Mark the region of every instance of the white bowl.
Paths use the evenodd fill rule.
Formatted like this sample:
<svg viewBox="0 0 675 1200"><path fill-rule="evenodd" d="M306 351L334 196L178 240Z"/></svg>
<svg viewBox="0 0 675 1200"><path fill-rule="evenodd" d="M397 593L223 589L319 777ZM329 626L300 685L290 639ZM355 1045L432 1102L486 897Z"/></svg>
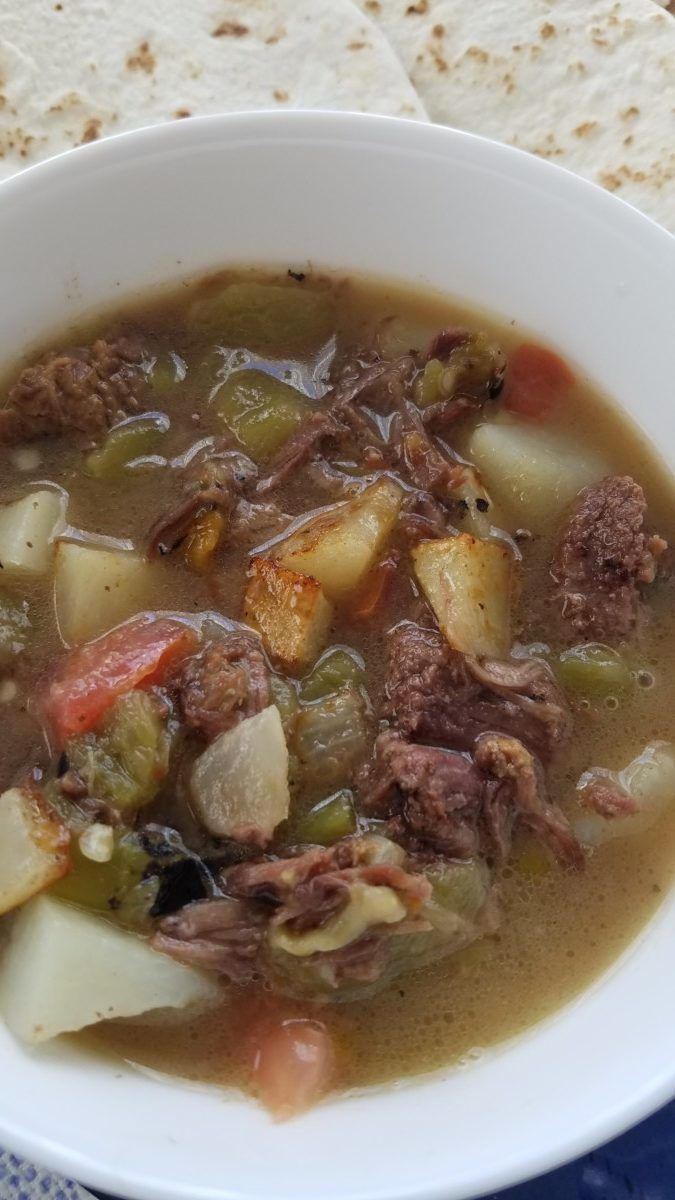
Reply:
<svg viewBox="0 0 675 1200"><path fill-rule="evenodd" d="M233 263L326 266L428 284L518 321L556 346L625 407L675 467L675 415L672 348L675 313L675 239L628 207L573 175L514 150L450 130L393 120L341 114L291 113L204 118L128 134L60 157L0 185L0 343L4 362L90 309L131 298L157 283ZM551 1168L620 1131L675 1094L675 905L671 894L641 938L595 986L551 1019L467 1068L327 1103L299 1120L277 1127L250 1101L145 1075L60 1048L28 1054L0 1028L0 1143L107 1192L150 1200L238 1197L253 1200L463 1200Z"/></svg>

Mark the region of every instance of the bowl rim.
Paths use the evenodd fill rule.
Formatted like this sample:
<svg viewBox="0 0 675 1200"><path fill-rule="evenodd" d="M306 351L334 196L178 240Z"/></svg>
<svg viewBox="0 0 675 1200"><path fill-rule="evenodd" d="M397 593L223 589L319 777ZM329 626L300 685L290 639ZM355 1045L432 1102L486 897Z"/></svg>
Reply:
<svg viewBox="0 0 675 1200"><path fill-rule="evenodd" d="M0 181L0 229L5 213L36 188L46 190L67 180L73 187L79 177L118 165L145 161L169 148L173 154L201 142L219 141L225 149L235 138L286 137L296 142L378 143L404 153L437 152L456 143L479 157L489 157L510 177L534 181L541 195L566 195L612 225L656 257L671 255L675 265L675 236L626 201L564 167L500 142L450 127L396 117L327 110L260 110L242 113L223 113L140 127L50 157ZM581 1132L561 1135L506 1166L485 1166L479 1185L480 1192L509 1185L545 1173L621 1133L675 1096L675 1064L665 1064L660 1076L646 1080L641 1090L629 1097L619 1097ZM112 1171L83 1152L14 1126L0 1111L0 1135L5 1145L30 1159L35 1158L53 1170L113 1195L118 1184ZM148 1172L134 1168L124 1174L123 1187L144 1200L165 1200L169 1195L184 1200L184 1188L150 1176ZM370 1187L362 1193L363 1200L445 1200L454 1194L450 1180L433 1184L387 1189L386 1194ZM665 913L669 898L665 897L656 913L629 946L580 997L605 984L625 957ZM238 1200L242 1193L220 1188L198 1187L195 1196ZM532 1027L540 1029L576 1003L575 999ZM255 1194L247 1192L245 1200L258 1200ZM427 1077L421 1076L411 1079L411 1086Z"/></svg>

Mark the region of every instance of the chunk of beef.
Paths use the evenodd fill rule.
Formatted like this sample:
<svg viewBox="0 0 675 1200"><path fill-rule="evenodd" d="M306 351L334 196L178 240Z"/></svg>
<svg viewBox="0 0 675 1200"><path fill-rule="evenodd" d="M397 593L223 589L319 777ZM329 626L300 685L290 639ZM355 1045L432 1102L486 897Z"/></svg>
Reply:
<svg viewBox="0 0 675 1200"><path fill-rule="evenodd" d="M471 750L478 736L485 731L497 731L517 737L538 754L546 757L569 733L569 713L547 665L537 660L507 664L484 663L480 665L451 650L438 631L406 622L400 625L391 633L389 641L389 661L383 714L399 732L416 741L433 742L454 750Z"/></svg>
<svg viewBox="0 0 675 1200"><path fill-rule="evenodd" d="M364 811L389 820L388 832L418 853L437 853L451 858L468 859L487 854L503 862L509 855L513 827L520 824L530 829L564 865L580 867L584 855L563 814L546 800L543 773L539 763L519 740L500 734L481 734L476 743L473 759L456 752L406 742L396 733L386 732L377 739L374 765L364 779Z"/></svg>
<svg viewBox="0 0 675 1200"><path fill-rule="evenodd" d="M198 653L182 661L175 680L181 714L186 725L211 740L246 718L257 714L271 703L269 672L257 636L240 631L232 631L208 643Z"/></svg>
<svg viewBox="0 0 675 1200"><path fill-rule="evenodd" d="M266 494L274 490L288 480L300 466L317 453L328 439L346 433L345 429L329 409L317 409L302 424L296 432L289 437L276 454L270 465L270 472L257 485L258 494Z"/></svg>
<svg viewBox="0 0 675 1200"><path fill-rule="evenodd" d="M113 343L99 338L93 345L58 354L50 353L35 365L25 368L9 393L7 406L0 411L0 443L14 443L72 431L98 439L125 417L141 410L144 406L139 395L144 378L141 366L142 354L139 346L126 339L119 339Z"/></svg>
<svg viewBox="0 0 675 1200"><path fill-rule="evenodd" d="M511 824L519 823L529 829L546 845L561 864L575 868L583 867L584 860L583 851L563 813L546 799L544 779L540 765L526 747L517 739L503 734L485 733L478 738L474 754L476 765L487 775L498 781L500 786L489 793L486 820L490 838L502 857L507 857L510 841Z"/></svg>
<svg viewBox="0 0 675 1200"><path fill-rule="evenodd" d="M167 954L185 964L218 972L237 983L247 983L259 973L259 957L267 916L253 905L227 897L197 901L162 919L151 940L152 948Z"/></svg>
<svg viewBox="0 0 675 1200"><path fill-rule="evenodd" d="M646 502L642 488L629 476L612 476L588 487L580 493L573 512L562 533L554 565L554 572L560 587L563 614L577 633L585 637L617 639L631 633L636 625L640 601L640 586L653 582L659 558L667 544L658 536L649 537L643 530Z"/></svg>
<svg viewBox="0 0 675 1200"><path fill-rule="evenodd" d="M479 824L485 785L484 778L469 758L459 753L439 748L408 743L390 730L378 736L375 749L375 766L365 778L364 810L375 817L399 819L392 829L426 848L430 848L450 857L463 859L470 858L479 852Z"/></svg>

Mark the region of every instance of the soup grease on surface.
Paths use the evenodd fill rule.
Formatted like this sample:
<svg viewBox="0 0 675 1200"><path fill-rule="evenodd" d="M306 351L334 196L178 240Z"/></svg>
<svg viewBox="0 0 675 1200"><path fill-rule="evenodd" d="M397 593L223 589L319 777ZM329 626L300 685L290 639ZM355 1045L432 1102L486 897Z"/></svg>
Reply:
<svg viewBox="0 0 675 1200"><path fill-rule="evenodd" d="M78 1042L175 1075L251 1089L279 1116L298 1111L331 1089L366 1085L451 1064L525 1028L569 999L603 970L651 915L671 880L675 828L673 734L675 633L667 541L673 542L672 484L628 422L560 359L521 333L442 298L363 280L228 271L69 334L34 366L7 379L8 406L0 413L3 467L0 519L0 645L5 731L0 757L0 911L20 909L0 971L0 1006L12 1031L31 1042L79 1029ZM76 1003L59 992L59 972L95 943L106 948ZM148 985L105 989L108 963ZM55 950L44 961L35 947L38 927Z"/></svg>

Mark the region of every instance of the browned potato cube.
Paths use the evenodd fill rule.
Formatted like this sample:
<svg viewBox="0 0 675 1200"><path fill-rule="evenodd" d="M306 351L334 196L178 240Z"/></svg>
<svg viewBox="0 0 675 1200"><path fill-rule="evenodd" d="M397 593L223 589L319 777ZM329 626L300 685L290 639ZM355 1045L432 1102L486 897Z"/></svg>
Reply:
<svg viewBox="0 0 675 1200"><path fill-rule="evenodd" d="M483 541L468 534L421 543L412 550L415 574L436 616L441 630L453 648L475 657L507 657L511 646L510 620L513 591L513 557L508 547L496 541Z"/></svg>
<svg viewBox="0 0 675 1200"><path fill-rule="evenodd" d="M270 656L286 670L293 673L302 673L315 661L326 641L333 614L332 606L326 598L320 583L315 579L286 568L279 563L262 557L255 557L251 563L244 604L244 614L246 621L261 633L265 646Z"/></svg>

